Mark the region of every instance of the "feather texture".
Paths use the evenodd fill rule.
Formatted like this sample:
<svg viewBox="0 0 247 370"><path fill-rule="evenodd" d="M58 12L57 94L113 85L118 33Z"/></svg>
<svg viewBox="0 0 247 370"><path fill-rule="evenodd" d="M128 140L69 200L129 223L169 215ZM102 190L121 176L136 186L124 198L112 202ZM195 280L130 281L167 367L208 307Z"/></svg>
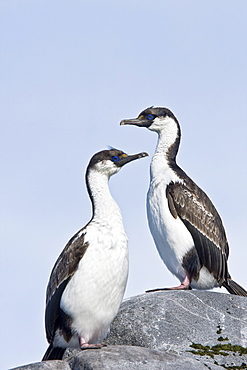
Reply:
<svg viewBox="0 0 247 370"><path fill-rule="evenodd" d="M61 297L63 293L66 286L76 271L79 263L86 251L89 243L84 243L84 239L83 228L69 241L60 255L52 271L47 289L46 300L46 306L45 321L46 333L47 339L50 344L53 339L54 334L59 326L60 304Z"/></svg>
<svg viewBox="0 0 247 370"><path fill-rule="evenodd" d="M169 207L172 214L174 214L174 208L177 214L190 232L194 241L194 244L202 265L204 265L219 283L221 285L229 276L227 270L227 260L229 253L229 248L222 221L217 211L211 201L203 191L190 180L186 179L183 183L179 182L168 184L166 192L167 194Z"/></svg>

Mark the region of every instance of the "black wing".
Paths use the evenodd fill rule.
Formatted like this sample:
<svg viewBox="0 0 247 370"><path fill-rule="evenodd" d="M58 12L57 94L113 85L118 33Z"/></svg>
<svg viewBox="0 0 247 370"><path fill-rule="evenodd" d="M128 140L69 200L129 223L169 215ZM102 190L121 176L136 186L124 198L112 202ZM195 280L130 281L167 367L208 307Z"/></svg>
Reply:
<svg viewBox="0 0 247 370"><path fill-rule="evenodd" d="M217 281L221 284L229 278L227 267L227 261L229 253L229 248L223 224L219 214L209 198L189 177L184 183L178 182L169 184L167 188L167 197L170 211L175 218L179 216L191 234L193 238L196 250L199 256L201 262L213 275Z"/></svg>
<svg viewBox="0 0 247 370"><path fill-rule="evenodd" d="M66 286L71 278L74 274L81 259L86 251L88 244L84 242L84 237L83 228L72 238L71 238L58 258L53 268L49 281L47 288L46 297L46 303L45 322L46 334L48 342L51 343L56 330L58 326L58 322L60 311L60 300L63 292Z"/></svg>

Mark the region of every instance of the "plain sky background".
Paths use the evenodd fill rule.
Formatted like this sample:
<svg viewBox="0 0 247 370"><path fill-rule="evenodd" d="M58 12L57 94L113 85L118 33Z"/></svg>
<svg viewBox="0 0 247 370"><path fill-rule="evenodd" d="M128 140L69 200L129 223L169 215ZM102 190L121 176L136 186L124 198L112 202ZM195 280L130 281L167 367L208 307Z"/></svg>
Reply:
<svg viewBox="0 0 247 370"><path fill-rule="evenodd" d="M246 0L211 1L185 0L89 0L1 0L1 194L1 324L1 370L41 360L47 346L44 329L45 290L53 264L70 237L88 222L91 216L91 206L86 190L84 176L87 164L92 155L110 145L132 154L146 150L151 156L129 164L110 180L111 192L121 208L126 230L129 237L130 273L125 297L141 294L147 289L178 284L178 280L170 274L160 259L148 230L145 207L145 200L149 182L149 165L157 140L156 134L140 128L118 125L121 119L134 117L150 105L170 107L181 123L182 141L177 162L209 195L222 217L230 244L229 268L234 279L247 288L246 192L247 126L247 4Z"/></svg>

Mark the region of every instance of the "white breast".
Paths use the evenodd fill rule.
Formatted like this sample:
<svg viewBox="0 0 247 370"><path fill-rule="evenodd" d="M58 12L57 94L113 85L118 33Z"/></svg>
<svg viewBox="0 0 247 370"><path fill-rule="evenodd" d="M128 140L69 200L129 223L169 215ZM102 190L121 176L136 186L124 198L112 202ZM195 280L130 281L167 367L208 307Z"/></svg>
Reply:
<svg viewBox="0 0 247 370"><path fill-rule="evenodd" d="M109 225L93 221L86 227L85 242L89 243L86 253L80 262L77 270L73 277L67 286L62 296L60 305L64 312L72 318L73 322L72 327L75 333L74 338L70 341L70 346L78 346L78 335L83 336L86 342L91 343L99 343L106 336L112 321L117 313L123 297L127 281L128 273L128 259L127 238L121 223L113 226L109 232Z"/></svg>
<svg viewBox="0 0 247 370"><path fill-rule="evenodd" d="M185 272L182 266L183 257L194 245L193 240L191 235L179 217L175 219L172 215L169 209L166 194L166 185L172 181L182 181L177 178L171 178L175 176L171 173L163 177L161 177L152 180L150 186L147 196L147 213L150 230L161 258L164 262L169 270L182 282L185 276Z"/></svg>

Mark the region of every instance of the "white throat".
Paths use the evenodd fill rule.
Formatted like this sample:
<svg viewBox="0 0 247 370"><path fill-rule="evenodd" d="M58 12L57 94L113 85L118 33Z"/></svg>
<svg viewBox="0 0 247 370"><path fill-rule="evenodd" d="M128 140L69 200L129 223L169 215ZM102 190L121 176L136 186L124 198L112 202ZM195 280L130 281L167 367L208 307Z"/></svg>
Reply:
<svg viewBox="0 0 247 370"><path fill-rule="evenodd" d="M120 210L117 204L113 198L110 192L108 184L109 179L107 175L91 168L87 176L88 185L90 189L92 197L93 207L94 213L93 220L112 220L117 218L122 220Z"/></svg>
<svg viewBox="0 0 247 370"><path fill-rule="evenodd" d="M176 126L176 131L174 125L171 127L167 127L162 130L158 132L157 131L158 136L158 140L154 155L151 161L150 172L150 174L151 180L155 178L160 178L166 176L170 171L171 173L171 169L168 162L168 155L170 147L173 145L177 137L177 128Z"/></svg>

